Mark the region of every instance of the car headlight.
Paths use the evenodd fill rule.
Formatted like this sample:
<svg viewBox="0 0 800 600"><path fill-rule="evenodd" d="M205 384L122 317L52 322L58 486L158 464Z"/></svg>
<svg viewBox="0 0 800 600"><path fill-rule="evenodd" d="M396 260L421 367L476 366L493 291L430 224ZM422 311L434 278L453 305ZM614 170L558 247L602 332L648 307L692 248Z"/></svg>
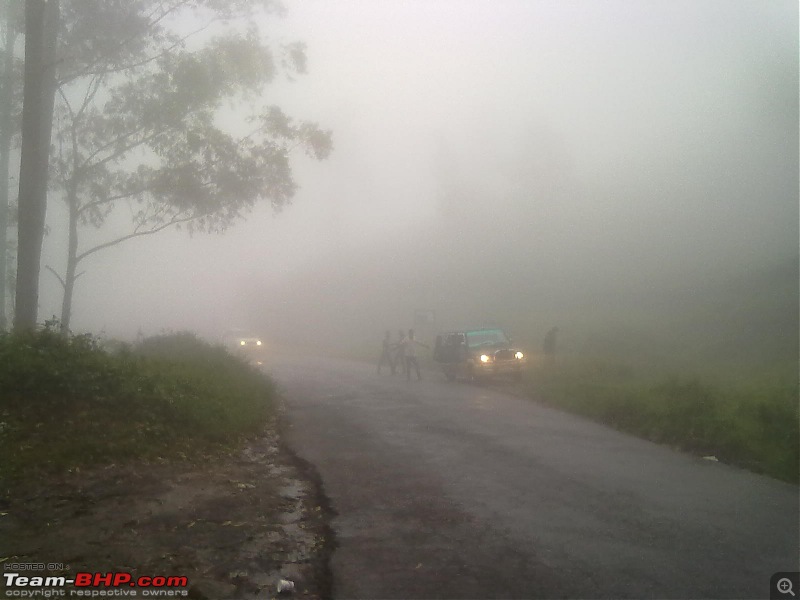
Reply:
<svg viewBox="0 0 800 600"><path fill-rule="evenodd" d="M485 363L489 362L489 356L484 354L483 353L480 357L480 361L483 363Z"/></svg>
<svg viewBox="0 0 800 600"><path fill-rule="evenodd" d="M246 341L242 340L241 339L240 344L241 346L245 346L246 345Z"/></svg>
<svg viewBox="0 0 800 600"><path fill-rule="evenodd" d="M521 352L519 351L515 353L515 357L518 359L522 359L524 356L525 355Z"/></svg>
<svg viewBox="0 0 800 600"><path fill-rule="evenodd" d="M258 346L261 346L262 344L263 343L259 340L257 340L256 343Z"/></svg>

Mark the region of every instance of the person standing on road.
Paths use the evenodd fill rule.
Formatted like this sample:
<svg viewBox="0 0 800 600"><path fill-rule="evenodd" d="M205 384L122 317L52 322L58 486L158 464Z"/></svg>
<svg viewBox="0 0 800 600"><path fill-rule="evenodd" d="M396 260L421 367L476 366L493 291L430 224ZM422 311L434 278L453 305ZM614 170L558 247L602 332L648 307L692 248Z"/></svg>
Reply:
<svg viewBox="0 0 800 600"><path fill-rule="evenodd" d="M411 367L414 366L418 380L421 380L421 376L416 354L416 346L421 346L429 349L429 346L415 339L413 329L409 329L408 334L408 338L406 338L404 347L405 365L406 375L408 380L411 381Z"/></svg>
<svg viewBox="0 0 800 600"><path fill-rule="evenodd" d="M392 355L392 351L391 334L389 330L386 330L382 345L382 350L378 365L377 366L377 372L379 375L384 364L388 364L392 375L395 373L395 361Z"/></svg>
<svg viewBox="0 0 800 600"><path fill-rule="evenodd" d="M555 362L555 357L558 331L559 331L558 327L553 327L546 334L543 345L543 350L547 363L551 365Z"/></svg>
<svg viewBox="0 0 800 600"><path fill-rule="evenodd" d="M395 357L394 359L395 365L400 364L400 367L404 374L408 373L407 372L407 366L405 360L405 350L406 338L405 334L403 330L398 330L398 342L394 345L395 351Z"/></svg>

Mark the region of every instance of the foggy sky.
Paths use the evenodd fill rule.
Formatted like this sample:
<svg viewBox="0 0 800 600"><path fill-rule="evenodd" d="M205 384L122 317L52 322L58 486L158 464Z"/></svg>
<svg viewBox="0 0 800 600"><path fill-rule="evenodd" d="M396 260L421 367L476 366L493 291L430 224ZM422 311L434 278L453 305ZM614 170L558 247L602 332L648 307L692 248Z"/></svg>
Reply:
<svg viewBox="0 0 800 600"><path fill-rule="evenodd" d="M413 308L447 309L453 298L471 298L457 309L461 320L489 319L504 306L487 306L478 290L488 286L519 295L509 306L537 305L543 322L562 317L569 303L583 306L690 279L743 270L798 254L798 8L795 2L689 1L374 1L288 1L288 18L264 25L271 39L308 43L309 75L273 88L274 101L294 117L316 121L334 131L334 154L321 164L297 156L295 167L300 189L292 204L276 217L264 206L222 237L171 232L133 241L87 260L75 294L73 328L126 336L187 327L211 336L232 327L285 330L294 319L342 336L333 321L379 329L409 325ZM57 232L62 208L50 199L44 263L63 267L66 240ZM59 312L61 290L50 274L43 271L40 319ZM108 232L86 232L83 239L107 240Z"/></svg>

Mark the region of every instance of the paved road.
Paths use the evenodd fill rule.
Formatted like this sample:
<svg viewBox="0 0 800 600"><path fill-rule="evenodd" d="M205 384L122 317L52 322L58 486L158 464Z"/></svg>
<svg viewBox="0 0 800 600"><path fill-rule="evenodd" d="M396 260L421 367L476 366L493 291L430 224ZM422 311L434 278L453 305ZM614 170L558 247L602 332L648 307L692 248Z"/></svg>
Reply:
<svg viewBox="0 0 800 600"><path fill-rule="evenodd" d="M770 578L775 571L798 570L798 488L720 464L684 455L496 390L446 381L439 374L409 383L398 376L377 376L369 365L321 359L310 365L287 361L270 367L286 394L290 422L289 441L294 450L317 467L337 515L332 524L339 542L332 561L336 598L768 598Z"/></svg>

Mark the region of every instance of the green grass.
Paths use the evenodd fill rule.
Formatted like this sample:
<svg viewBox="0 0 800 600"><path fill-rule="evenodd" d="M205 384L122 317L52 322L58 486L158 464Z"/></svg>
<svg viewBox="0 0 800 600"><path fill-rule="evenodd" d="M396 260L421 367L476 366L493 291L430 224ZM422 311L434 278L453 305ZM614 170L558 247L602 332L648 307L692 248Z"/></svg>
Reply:
<svg viewBox="0 0 800 600"><path fill-rule="evenodd" d="M562 357L556 365L537 364L528 374L527 381L531 395L539 400L645 438L703 455L714 455L720 460L797 484L800 473L800 413L798 409L798 384L796 370L732 372L730 377L723 377L724 370L718 367L707 374L670 374L667 370L583 357Z"/></svg>
<svg viewBox="0 0 800 600"><path fill-rule="evenodd" d="M64 473L98 465L137 460L163 461L200 459L233 450L246 437L260 431L273 416L275 392L272 383L259 372L220 348L212 346L185 332L146 339L137 346L117 345L112 353L103 349L97 339L87 335L64 337L50 327L25 334L0 334L0 450L4 458L0 466L0 482L10 483L24 476Z"/></svg>

